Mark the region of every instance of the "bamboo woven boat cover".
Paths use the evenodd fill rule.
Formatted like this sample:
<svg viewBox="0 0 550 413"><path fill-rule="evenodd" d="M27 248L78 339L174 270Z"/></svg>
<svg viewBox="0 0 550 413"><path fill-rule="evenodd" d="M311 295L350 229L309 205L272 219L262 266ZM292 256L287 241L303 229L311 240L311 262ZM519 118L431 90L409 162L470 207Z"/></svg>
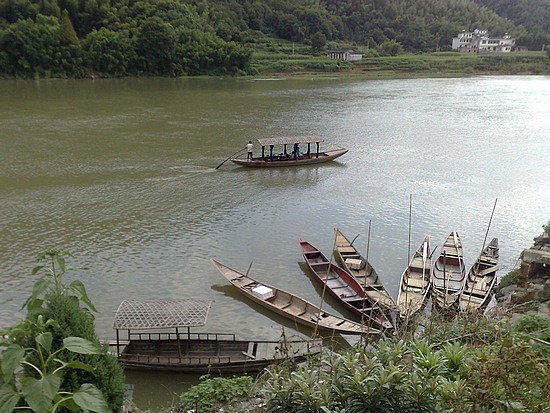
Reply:
<svg viewBox="0 0 550 413"><path fill-rule="evenodd" d="M113 327L118 330L123 329L148 329L165 328L188 327L200 327L205 325L211 304L211 301L190 300L180 300L149 302L145 302L129 300L124 300L120 305L116 312Z"/></svg>

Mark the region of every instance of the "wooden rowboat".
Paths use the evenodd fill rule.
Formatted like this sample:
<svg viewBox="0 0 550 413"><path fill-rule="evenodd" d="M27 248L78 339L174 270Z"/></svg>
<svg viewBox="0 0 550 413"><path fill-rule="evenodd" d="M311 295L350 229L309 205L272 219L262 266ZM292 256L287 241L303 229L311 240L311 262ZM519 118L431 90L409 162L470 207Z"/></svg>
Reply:
<svg viewBox="0 0 550 413"><path fill-rule="evenodd" d="M441 309L446 310L451 309L458 310L458 299L462 291L465 277L465 270L462 245L459 235L456 231L452 231L442 247L440 254L433 267L431 280L432 288L432 296L434 304Z"/></svg>
<svg viewBox="0 0 550 413"><path fill-rule="evenodd" d="M358 316L367 323L371 322L378 328L389 330L393 329L393 325L378 305L378 304L371 302L356 279L348 273L342 268L330 262L325 255L316 248L306 241L300 238L299 241L305 261L318 282L339 302L350 311Z"/></svg>
<svg viewBox="0 0 550 413"><path fill-rule="evenodd" d="M497 279L496 274L498 270L499 247L497 238L494 238L484 249L476 261L469 270L462 293L459 299L459 309L462 311L467 311L484 310L489 303L493 289Z"/></svg>
<svg viewBox="0 0 550 413"><path fill-rule="evenodd" d="M272 364L290 357L298 362L305 360L306 356L320 352L322 348L322 340L257 341L253 340L237 340L234 334L204 333L191 333L190 328L204 325L211 302L192 300L182 300L155 302L141 302L124 300L117 311L114 324L118 339L110 343L112 352L124 369L135 370L152 370L173 371L187 373L241 373L259 371ZM127 337L121 340L120 332L127 330ZM183 331L179 328L186 328L187 332Z"/></svg>
<svg viewBox="0 0 550 413"><path fill-rule="evenodd" d="M400 285L397 301L397 305L399 316L403 319L409 318L420 311L425 305L429 295L430 287L431 256L429 240L429 236L425 236L419 247L415 252L402 275Z"/></svg>
<svg viewBox="0 0 550 413"><path fill-rule="evenodd" d="M344 269L358 281L370 301L377 304L385 311L393 311L395 308L395 302L389 293L382 284L380 279L377 273L367 260L361 255L357 249L345 236L338 228L335 228L335 251L336 257Z"/></svg>
<svg viewBox="0 0 550 413"><path fill-rule="evenodd" d="M261 147L261 156L253 156L251 159L243 157L233 157L229 159L236 164L247 167L277 167L307 165L322 163L334 160L348 152L348 149L342 148L326 151L320 151L320 143L325 140L317 136L296 136L294 137L286 137L264 138L257 139ZM307 145L307 149L303 152L299 149L299 144ZM281 148L278 150L274 153L274 147ZM312 148L312 144L315 144L315 148Z"/></svg>
<svg viewBox="0 0 550 413"><path fill-rule="evenodd" d="M346 319L340 316L334 315L322 310L311 303L295 295L285 291L255 280L224 265L213 259L211 261L221 274L242 293L247 297L258 304L270 310L299 324L315 329L316 325L319 330L347 334L381 334L378 330L367 327L355 322Z"/></svg>

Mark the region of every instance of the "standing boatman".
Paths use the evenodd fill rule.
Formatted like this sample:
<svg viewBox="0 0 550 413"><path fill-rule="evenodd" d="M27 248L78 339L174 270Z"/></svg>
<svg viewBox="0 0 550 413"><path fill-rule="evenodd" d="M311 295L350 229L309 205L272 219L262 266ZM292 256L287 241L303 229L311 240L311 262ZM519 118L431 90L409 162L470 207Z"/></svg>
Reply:
<svg viewBox="0 0 550 413"><path fill-rule="evenodd" d="M246 144L247 150L247 159L252 160L253 158L253 146L252 141L249 141L247 145Z"/></svg>

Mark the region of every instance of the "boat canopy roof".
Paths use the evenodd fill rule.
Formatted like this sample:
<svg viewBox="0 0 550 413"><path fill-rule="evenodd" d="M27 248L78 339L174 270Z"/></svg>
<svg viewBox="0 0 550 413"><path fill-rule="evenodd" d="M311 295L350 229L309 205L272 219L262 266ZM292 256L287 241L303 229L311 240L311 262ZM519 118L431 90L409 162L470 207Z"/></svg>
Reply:
<svg viewBox="0 0 550 413"><path fill-rule="evenodd" d="M324 142L324 139L318 136L312 135L306 136L298 136L280 137L260 138L256 140L263 146L277 145L292 144Z"/></svg>
<svg viewBox="0 0 550 413"><path fill-rule="evenodd" d="M180 300L149 302L145 302L129 300L124 300L119 306L116 312L113 324L113 328L118 330L175 328L180 327L200 327L205 325L212 301L188 300Z"/></svg>

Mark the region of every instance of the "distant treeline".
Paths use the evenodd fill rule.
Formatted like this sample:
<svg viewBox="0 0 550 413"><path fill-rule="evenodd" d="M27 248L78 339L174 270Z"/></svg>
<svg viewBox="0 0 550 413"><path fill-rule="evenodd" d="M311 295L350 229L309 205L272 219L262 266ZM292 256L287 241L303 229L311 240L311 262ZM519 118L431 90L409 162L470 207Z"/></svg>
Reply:
<svg viewBox="0 0 550 413"><path fill-rule="evenodd" d="M0 75L20 77L83 77L95 74L100 76L152 75L173 76L210 74L248 74L255 41L267 35L310 45L312 52L319 52L331 44L345 43L373 47L389 42L399 44L399 50L420 52L449 49L453 37L462 30L485 29L495 35L510 33L522 44L539 50L543 43L550 43L544 5L548 0L525 0L514 3L515 14L503 18L482 4L494 5L496 10L507 10L504 4L510 0L216 0L0 0Z"/></svg>

